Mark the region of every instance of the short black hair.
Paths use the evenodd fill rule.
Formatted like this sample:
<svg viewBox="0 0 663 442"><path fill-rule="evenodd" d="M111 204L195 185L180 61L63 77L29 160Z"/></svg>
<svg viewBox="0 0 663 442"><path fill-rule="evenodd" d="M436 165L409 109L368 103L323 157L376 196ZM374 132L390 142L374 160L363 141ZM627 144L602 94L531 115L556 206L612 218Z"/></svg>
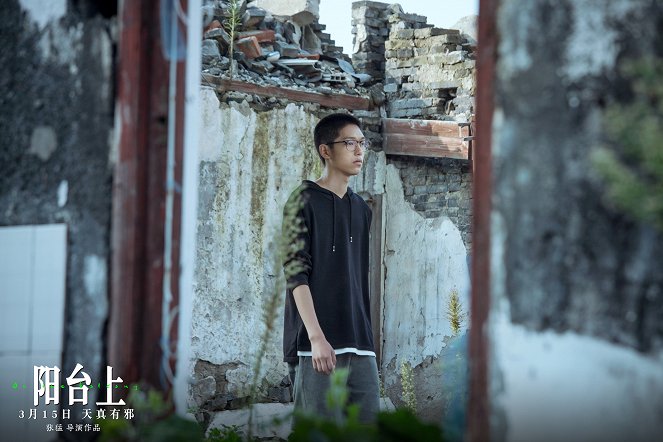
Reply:
<svg viewBox="0 0 663 442"><path fill-rule="evenodd" d="M361 129L361 122L355 117L346 113L335 113L326 116L319 121L314 130L314 147L324 166L325 161L320 152L318 147L322 144L327 144L335 140L335 139L343 128L351 124L355 125Z"/></svg>

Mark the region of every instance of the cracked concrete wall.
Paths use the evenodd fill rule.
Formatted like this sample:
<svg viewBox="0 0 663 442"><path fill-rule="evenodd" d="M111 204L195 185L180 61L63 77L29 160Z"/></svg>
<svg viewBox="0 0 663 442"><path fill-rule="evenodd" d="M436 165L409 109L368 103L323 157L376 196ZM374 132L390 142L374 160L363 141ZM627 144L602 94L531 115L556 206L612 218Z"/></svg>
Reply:
<svg viewBox="0 0 663 442"><path fill-rule="evenodd" d="M660 33L663 11L659 1L548 1L503 0L498 11L497 33L500 37L497 59L496 98L493 133L492 294L489 330L491 363L490 390L493 440L637 441L656 440L663 430L663 287L660 265L663 260L663 239L661 234L615 210L605 201L605 187L591 164L590 153L604 140L604 111L607 104L628 103L632 96L632 82L617 70L624 62L646 56L662 57L663 38Z"/></svg>
<svg viewBox="0 0 663 442"><path fill-rule="evenodd" d="M303 107L291 103L283 108L257 113L245 102L220 103L213 89L203 88L201 92L202 128L200 146L199 219L195 284L196 298L193 311L192 348L196 359L227 368L223 371L227 384L221 391L210 389L205 400L230 401L247 395L259 339L263 330L262 309L264 300L273 293L277 276L282 274L281 264L275 262L274 239L280 234L283 206L289 195L303 179L316 179L321 172L320 161L311 147L313 143L311 130L317 122L317 116ZM287 366L282 361L282 304L265 357L263 378L268 385L278 385L287 372ZM197 380L204 378L201 373L196 373Z"/></svg>
<svg viewBox="0 0 663 442"><path fill-rule="evenodd" d="M404 187L398 168L387 162L384 152L371 152L368 156L361 174L351 180L354 190L384 195L383 263L385 270L382 335L383 339L381 368L386 392L395 404L403 404L400 380L400 368L403 361L409 362L414 369L414 380L418 415L429 421L439 423L446 418L446 412L452 408L451 401L459 398L450 394L457 391L464 379L450 377L441 361L448 358L447 352L458 352L457 345L450 351L449 344L455 340L447 316L447 303L452 290L457 289L464 309L469 312L469 281L468 254L459 227L446 216L426 218L410 202L406 201ZM466 333L469 322L462 324L461 337Z"/></svg>
<svg viewBox="0 0 663 442"><path fill-rule="evenodd" d="M213 89L203 88L201 93L202 115L199 223L197 251L196 290L192 344L196 359L194 398L197 405L209 409L236 408L246 394L262 328L261 311L263 299L274 287L275 277L282 269L274 267L272 237L280 233L281 209L290 192L305 178L316 179L323 169L313 148L312 130L322 113L317 106L288 104L283 107L259 111L247 102L220 102ZM383 371L387 392L395 403L400 403L400 364L404 359L414 365L420 415L438 423L447 403L440 386L444 383L440 362L453 335L446 317L446 303L453 288L458 289L464 309L468 310L469 281L466 248L459 226L447 216L425 217L406 197L399 168L387 162L384 151L369 150L361 174L351 179L349 185L362 195L383 195L384 252L383 263L386 273L383 302ZM266 355L263 386L268 397L268 388L277 388L288 369L281 359L281 314ZM379 112L360 114L370 122L379 117Z"/></svg>

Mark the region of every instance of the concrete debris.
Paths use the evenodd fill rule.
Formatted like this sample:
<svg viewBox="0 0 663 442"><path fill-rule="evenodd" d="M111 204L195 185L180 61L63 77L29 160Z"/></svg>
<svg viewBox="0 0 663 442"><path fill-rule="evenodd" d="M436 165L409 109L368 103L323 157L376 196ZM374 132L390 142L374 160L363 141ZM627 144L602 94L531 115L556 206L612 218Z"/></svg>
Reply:
<svg viewBox="0 0 663 442"><path fill-rule="evenodd" d="M322 94L330 91L370 97L372 104L390 103L388 111L391 117L415 117L427 119L452 118L465 121L473 112L474 80L476 44L464 30L438 28L428 24L425 16L405 13L400 5L368 1L354 2L352 12L354 43L352 61L325 31L326 26L318 23L318 0L255 0L242 4L244 19L234 35L229 35L227 24L229 12L229 0L215 0L213 18L205 34L203 50L203 72L227 79L231 60L239 66L233 70L234 79L272 86L314 89ZM231 38L235 38L234 54L229 54ZM307 13L312 19L302 19Z"/></svg>
<svg viewBox="0 0 663 442"><path fill-rule="evenodd" d="M355 90L358 83L365 83L371 79L368 74L356 74L347 55L343 54L343 49L335 44L330 35L324 32L326 26L318 23L318 1L307 0L295 1L260 1L242 2L242 22L232 36L228 28L230 2L226 0L215 0L213 10L214 15L204 34L203 53L203 72L228 78L231 59L239 68L234 70L234 79L262 84L292 87L325 88L339 92L361 95L367 92ZM235 38L234 54L230 54L230 41ZM327 89L318 89L321 93Z"/></svg>

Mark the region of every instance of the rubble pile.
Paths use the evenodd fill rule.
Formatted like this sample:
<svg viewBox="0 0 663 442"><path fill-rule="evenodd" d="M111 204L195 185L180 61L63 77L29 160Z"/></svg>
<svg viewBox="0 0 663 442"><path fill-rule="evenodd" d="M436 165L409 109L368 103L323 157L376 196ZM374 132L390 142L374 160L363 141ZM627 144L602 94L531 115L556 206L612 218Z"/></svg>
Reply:
<svg viewBox="0 0 663 442"><path fill-rule="evenodd" d="M326 27L317 21L317 1L301 0L302 4L298 9L298 1L256 0L249 2L242 0L237 2L236 24L233 55L230 54L231 39L229 22L233 19L230 0L215 0L214 4L203 12L213 19L205 31L202 49L203 73L229 79L232 65L233 79L259 84L282 87L309 88L325 93L340 92L355 95L365 94L365 90L357 86L370 80L370 75L356 73L349 59L331 38L330 34L323 32ZM287 12L292 15L277 15L269 11ZM269 10L263 9L260 5L270 6Z"/></svg>

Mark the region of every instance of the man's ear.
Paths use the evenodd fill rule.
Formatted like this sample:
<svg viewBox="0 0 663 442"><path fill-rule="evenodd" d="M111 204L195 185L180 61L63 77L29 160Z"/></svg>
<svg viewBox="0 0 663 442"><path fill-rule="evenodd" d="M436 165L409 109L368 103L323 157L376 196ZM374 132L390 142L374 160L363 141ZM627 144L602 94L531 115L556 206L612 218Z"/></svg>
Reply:
<svg viewBox="0 0 663 442"><path fill-rule="evenodd" d="M326 144L320 144L318 148L320 154L325 160L330 159L330 149L328 145Z"/></svg>

